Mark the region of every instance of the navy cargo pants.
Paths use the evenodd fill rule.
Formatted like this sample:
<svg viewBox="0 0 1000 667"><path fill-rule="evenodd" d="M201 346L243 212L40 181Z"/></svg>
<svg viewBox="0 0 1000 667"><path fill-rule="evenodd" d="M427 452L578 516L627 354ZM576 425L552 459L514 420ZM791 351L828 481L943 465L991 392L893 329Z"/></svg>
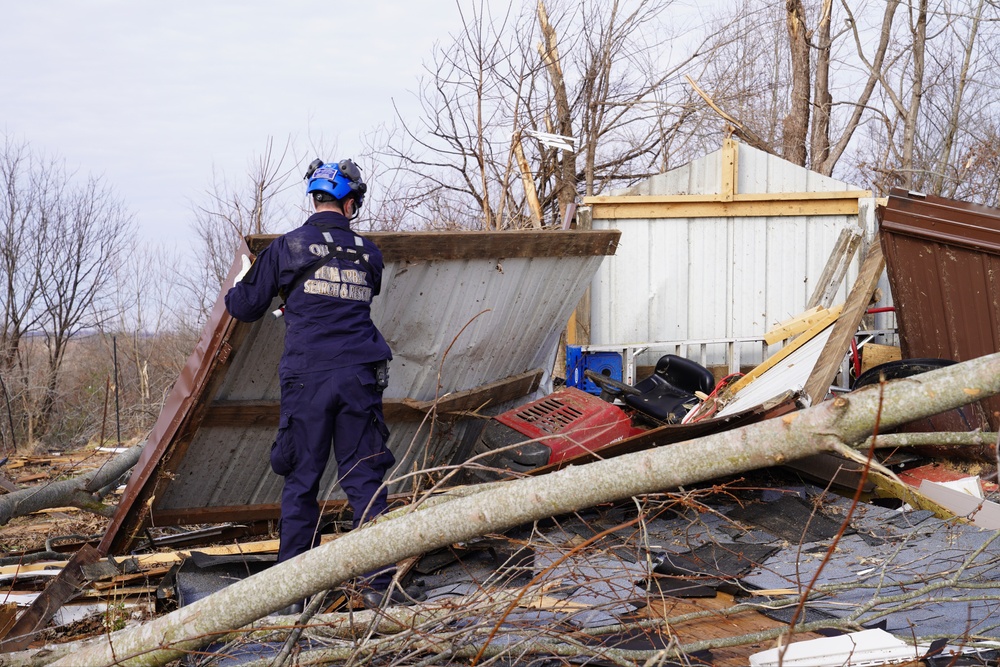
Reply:
<svg viewBox="0 0 1000 667"><path fill-rule="evenodd" d="M354 512L354 528L386 511L387 491L382 485L383 477L396 462L386 446L388 431L384 423L381 392L376 385L374 368L370 365L354 365L331 371L302 374L282 379L279 429L271 451L270 460L273 471L284 478L281 507L279 562L289 559L319 544L318 524L320 515L317 497L332 446L340 484ZM391 570L372 580L373 587L386 587L391 576Z"/></svg>

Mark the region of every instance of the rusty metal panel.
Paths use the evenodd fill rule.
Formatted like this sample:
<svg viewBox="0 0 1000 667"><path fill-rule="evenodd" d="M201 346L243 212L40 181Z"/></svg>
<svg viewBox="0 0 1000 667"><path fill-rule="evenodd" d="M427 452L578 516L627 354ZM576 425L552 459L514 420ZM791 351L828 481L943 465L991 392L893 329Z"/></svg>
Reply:
<svg viewBox="0 0 1000 667"><path fill-rule="evenodd" d="M888 277L895 304L903 358L940 358L964 361L996 352L1000 345L1000 209L901 190L892 190L886 205L879 210ZM1000 398L995 397L982 402L992 428L1000 427Z"/></svg>
<svg viewBox="0 0 1000 667"><path fill-rule="evenodd" d="M614 254L619 233L614 230L504 233L373 234L386 259L382 294L373 302L372 317L394 350L385 402L426 401L493 383L543 368L542 387L548 390L560 332L606 254ZM101 547L106 552L122 551L145 522L155 525L277 517L282 480L270 471L268 452L274 437L280 389L277 369L283 346L284 323L268 316L252 324L236 322L225 312L222 292L199 343L167 401ZM391 434L388 444L398 462L390 477L390 493L409 489L415 479L407 473L452 463L470 448L481 424L480 420L422 422L387 418ZM344 498L336 482L336 466L331 462L321 483L321 501ZM245 405L248 419L203 420L212 409ZM252 238L242 253L265 246L274 237ZM226 284L230 286L240 263L238 254ZM514 405L509 401L488 407L487 413Z"/></svg>

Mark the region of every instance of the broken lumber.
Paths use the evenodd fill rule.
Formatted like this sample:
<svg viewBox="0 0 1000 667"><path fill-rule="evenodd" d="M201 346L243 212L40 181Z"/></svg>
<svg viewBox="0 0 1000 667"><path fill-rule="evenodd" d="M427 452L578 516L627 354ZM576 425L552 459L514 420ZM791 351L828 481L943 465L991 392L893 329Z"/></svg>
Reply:
<svg viewBox="0 0 1000 667"><path fill-rule="evenodd" d="M815 306L804 311L798 315L778 323L765 333L764 341L768 346L806 330L814 324L822 315L825 309L818 306Z"/></svg>
<svg viewBox="0 0 1000 667"><path fill-rule="evenodd" d="M10 628L0 644L0 651L7 652L20 650L27 647L33 639L33 633L44 627L64 603L73 598L80 590L85 581L82 572L83 566L100 560L100 554L92 546L84 545L70 560L56 577L24 612Z"/></svg>
<svg viewBox="0 0 1000 667"><path fill-rule="evenodd" d="M373 522L326 545L320 546L146 624L116 632L53 664L74 667L121 665L160 666L211 643L214 639L317 592L333 588L348 579L422 553L533 521L612 501L665 490L774 465L826 451L841 452L870 435L878 419L880 428L889 428L1000 393L1000 357L999 353L936 370L905 382L885 384L881 392L867 391L844 395L799 412L724 433L564 469L542 477L531 477L489 487L481 492L382 521Z"/></svg>
<svg viewBox="0 0 1000 667"><path fill-rule="evenodd" d="M824 399L838 371L868 306L885 266L879 235L875 234L861 267L859 274L845 303L843 311L838 319L822 352L804 388L804 392L808 400L814 405Z"/></svg>
<svg viewBox="0 0 1000 667"><path fill-rule="evenodd" d="M841 314L841 306L823 312L823 316L812 322L810 327L806 330L796 339L783 347L778 351L727 388L724 393L728 396L735 396L738 392L799 349L837 321Z"/></svg>
<svg viewBox="0 0 1000 667"><path fill-rule="evenodd" d="M829 258L818 281L814 292L807 303L807 307L820 306L829 307L835 297L846 274L849 266L862 240L862 232L860 228L852 224L848 224L842 229Z"/></svg>

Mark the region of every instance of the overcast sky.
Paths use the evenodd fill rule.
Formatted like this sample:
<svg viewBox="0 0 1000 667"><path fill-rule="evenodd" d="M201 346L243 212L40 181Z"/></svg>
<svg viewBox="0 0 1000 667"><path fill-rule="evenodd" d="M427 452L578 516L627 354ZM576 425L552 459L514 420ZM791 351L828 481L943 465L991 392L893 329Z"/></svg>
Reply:
<svg viewBox="0 0 1000 667"><path fill-rule="evenodd" d="M446 43L461 25L455 0L347 2L300 0L218 0L159 2L114 0L25 2L0 0L0 131L29 143L35 151L64 158L69 168L102 176L121 196L140 221L142 232L151 240L172 245L190 237L191 202L199 200L211 184L213 169L235 179L246 172L249 159L263 149L269 136L281 146L290 135L303 148L312 141L339 148L340 157L357 154L362 134L393 118L392 100L407 107L435 42Z"/></svg>

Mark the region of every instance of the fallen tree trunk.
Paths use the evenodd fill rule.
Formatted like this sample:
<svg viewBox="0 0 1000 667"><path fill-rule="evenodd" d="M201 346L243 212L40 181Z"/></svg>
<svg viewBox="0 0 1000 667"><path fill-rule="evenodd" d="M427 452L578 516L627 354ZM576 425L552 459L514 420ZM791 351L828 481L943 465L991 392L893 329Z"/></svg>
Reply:
<svg viewBox="0 0 1000 667"><path fill-rule="evenodd" d="M116 456L99 468L74 478L16 491L0 497L0 525L4 525L13 518L53 507L72 506L104 516L110 516L115 509L100 502L99 491L130 470L139 459L144 443L134 446Z"/></svg>
<svg viewBox="0 0 1000 667"><path fill-rule="evenodd" d="M779 464L824 451L843 451L847 444L864 441L879 420L880 428L888 428L1000 393L1000 354L996 354L843 396L800 412L708 437L566 469L542 477L522 479L432 507L368 525L149 623L100 638L91 646L53 664L70 666L161 665L202 647L228 631L242 627L278 609L371 570L435 549L536 520L608 502Z"/></svg>
<svg viewBox="0 0 1000 667"><path fill-rule="evenodd" d="M961 431L959 432L937 432L899 433L880 435L874 438L869 437L859 449L865 449L873 444L879 449L899 447L937 446L951 447L996 446L998 439L998 433L978 431Z"/></svg>

